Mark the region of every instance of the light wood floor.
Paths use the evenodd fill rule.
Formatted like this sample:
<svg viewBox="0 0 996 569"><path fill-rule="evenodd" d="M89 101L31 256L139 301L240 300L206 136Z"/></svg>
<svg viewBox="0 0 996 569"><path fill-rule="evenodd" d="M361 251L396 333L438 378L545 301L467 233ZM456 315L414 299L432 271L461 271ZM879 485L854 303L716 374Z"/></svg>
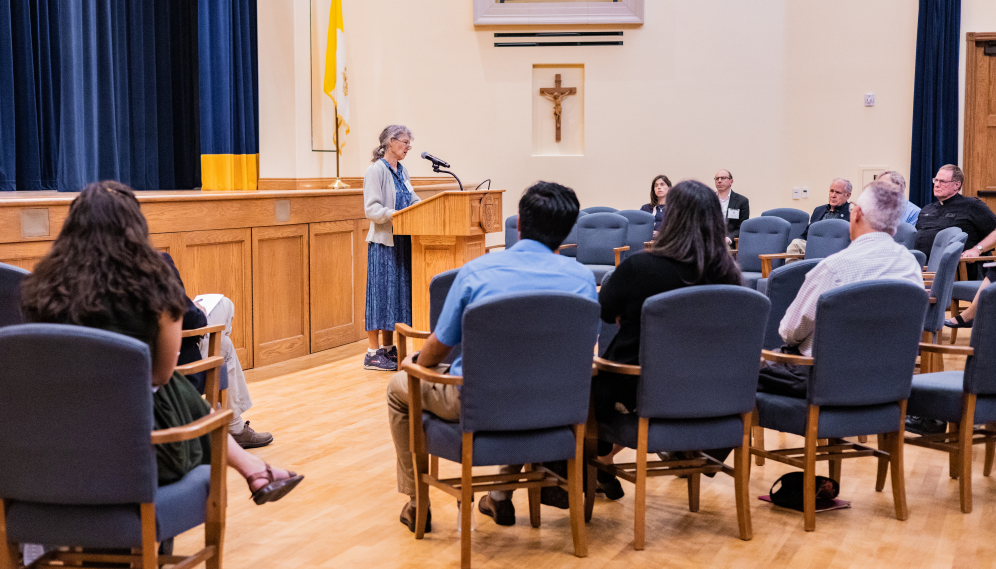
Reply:
<svg viewBox="0 0 996 569"><path fill-rule="evenodd" d="M501 527L477 513L473 542L474 567L652 567L990 567L996 565L996 478L982 477L982 447L975 451L974 479L975 510L966 516L959 511L957 481L948 478L946 454L906 446L906 477L910 518L904 522L895 520L891 491L874 492L875 458L844 461L840 497L854 502L851 509L818 514L816 532L805 533L802 514L752 500L753 541L738 540L732 477L703 478L700 512L688 512L685 482L671 477L651 479L648 484L646 551L633 551L633 486L623 482L627 495L617 503L598 499L592 522L588 525L589 557L574 558L566 511L542 507L543 525L537 530L529 526L525 492L516 492L517 526ZM246 483L230 470L225 565L229 569L459 567L459 546L455 500L433 489L433 532L420 542L397 520L406 498L396 492L394 451L387 425L385 387L390 373L363 371L361 361L365 343L358 343L247 373L255 406L247 415L255 428L274 432L275 443L254 452L269 462L304 473L308 478L281 502L257 507L250 501ZM767 493L776 479L790 468L771 462L752 470L751 492L754 497ZM197 529L176 540L178 553L194 551L204 534ZM800 438L767 432L767 445L798 445ZM963 359L947 359L947 369L962 369ZM440 461L443 473L460 474L453 464Z"/></svg>

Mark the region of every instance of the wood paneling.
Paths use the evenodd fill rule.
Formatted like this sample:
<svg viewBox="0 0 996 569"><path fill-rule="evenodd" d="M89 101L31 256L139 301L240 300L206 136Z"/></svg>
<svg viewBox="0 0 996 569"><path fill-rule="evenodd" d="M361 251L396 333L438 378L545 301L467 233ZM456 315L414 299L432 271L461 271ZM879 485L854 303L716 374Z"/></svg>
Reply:
<svg viewBox="0 0 996 569"><path fill-rule="evenodd" d="M31 271L38 262L48 251L52 244L51 240L46 242L38 242L18 243L0 244L0 262L11 265L17 266L25 269Z"/></svg>
<svg viewBox="0 0 996 569"><path fill-rule="evenodd" d="M182 257L183 244L181 234L177 233L163 233L159 234L150 234L150 243L159 251L170 255L179 269L180 258ZM184 277L181 272L181 279Z"/></svg>
<svg viewBox="0 0 996 569"><path fill-rule="evenodd" d="M485 196L491 196L495 201L498 214L502 212L501 189L492 191L450 192L435 195L416 204L393 218L394 234L411 235L452 235L457 236L484 235L485 231L481 228L480 203Z"/></svg>
<svg viewBox="0 0 996 569"><path fill-rule="evenodd" d="M996 33L968 33L966 49L966 85L964 143L964 168L966 177L964 194L970 196L979 196L980 192L988 193L996 190L996 57L984 55L983 51L986 44L996 40ZM996 198L983 196L982 198L993 210L996 205Z"/></svg>
<svg viewBox="0 0 996 569"><path fill-rule="evenodd" d="M193 298L200 294L214 293L226 295L234 304L237 314L233 321L231 338L241 364L246 368L253 367L254 359L251 348L252 336L253 292L251 234L249 229L232 229L228 230L186 232L180 234L178 254L173 256L182 277L189 297Z"/></svg>
<svg viewBox="0 0 996 569"><path fill-rule="evenodd" d="M314 352L342 345L357 340L357 318L363 319L363 312L357 312L356 288L357 255L359 251L358 241L362 241L358 228L358 220L310 224L311 337L311 351Z"/></svg>
<svg viewBox="0 0 996 569"><path fill-rule="evenodd" d="M257 366L270 364L305 355L310 354L309 243L309 225L293 226L259 227L252 229L253 289L253 331L254 361Z"/></svg>

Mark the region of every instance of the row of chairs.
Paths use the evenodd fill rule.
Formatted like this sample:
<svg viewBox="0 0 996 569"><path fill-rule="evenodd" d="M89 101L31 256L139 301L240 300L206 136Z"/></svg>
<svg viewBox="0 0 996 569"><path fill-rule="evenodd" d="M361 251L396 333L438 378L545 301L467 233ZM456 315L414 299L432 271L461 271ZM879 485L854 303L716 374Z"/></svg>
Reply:
<svg viewBox="0 0 996 569"><path fill-rule="evenodd" d="M996 305L996 284L985 291L970 348L940 346L918 342L931 306L927 290L899 281L873 281L844 286L820 297L813 357L787 356L766 350L769 314L777 301L745 287L719 286L691 287L651 297L643 304L642 341L662 348L641 354L640 366L625 366L594 357L595 370L639 376L637 412L597 422L589 413L588 388L590 347L597 333L598 304L585 299L556 293L510 294L472 304L464 316L464 375L457 378L408 364L413 444L419 489L416 540L423 536L430 485L461 499L463 567L470 564L470 505L474 493L497 489L528 488L530 522L539 527L539 488L556 485L568 489L576 556L588 552L584 524L579 520L581 468L587 470L583 515L590 520L594 504L595 469L606 470L636 485L634 547L643 549L647 476L687 475L690 511L698 511L700 474L723 472L734 476L740 538L752 538L748 491L750 454L795 466L805 471L805 528L815 529L815 463L827 460L832 478L840 479L842 459L874 456L879 462L876 490L882 491L890 466L896 518L906 520L903 456L904 441L951 453L952 475L960 478L963 511L971 511L971 444L986 443L989 476L996 433L973 425L996 420L996 358L983 355L996 350ZM758 355L769 360L814 366L806 400L756 392ZM463 385L460 423L448 423L420 410L420 381ZM913 376L918 350L969 355L966 371ZM954 432L932 437L905 438L906 408L920 416L941 418L960 425ZM593 459L597 438L638 450L636 463L606 466ZM803 448L769 450L751 433L754 426L796 434L806 439ZM473 476L471 466L529 464L524 474ZM441 305L456 270L435 276L430 305ZM441 479L438 474L437 457L461 463L461 477ZM697 451L715 448L734 448L732 468ZM782 273L804 274L801 261L773 273L770 292L782 288ZM691 452L680 460L647 462L649 452ZM568 459L567 477L548 471L541 463ZM878 449L844 439L878 434ZM614 326L603 323L597 344L602 352ZM399 326L401 336L426 338L430 332ZM725 338L723 351L713 349L716 337ZM556 349L533 350L554 340Z"/></svg>

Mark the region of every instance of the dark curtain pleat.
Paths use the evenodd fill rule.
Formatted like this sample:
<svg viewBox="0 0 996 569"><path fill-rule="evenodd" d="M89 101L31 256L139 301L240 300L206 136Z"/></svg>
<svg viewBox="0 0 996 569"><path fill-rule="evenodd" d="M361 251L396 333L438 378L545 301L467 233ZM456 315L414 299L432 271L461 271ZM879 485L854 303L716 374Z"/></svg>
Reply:
<svg viewBox="0 0 996 569"><path fill-rule="evenodd" d="M0 0L0 191L12 191L16 189L16 158L15 147L16 143L14 79L12 22L10 0Z"/></svg>
<svg viewBox="0 0 996 569"><path fill-rule="evenodd" d="M922 207L934 201L932 178L941 165L958 162L958 65L959 61L961 0L920 0L917 35L912 142L909 188L911 201Z"/></svg>
<svg viewBox="0 0 996 569"><path fill-rule="evenodd" d="M200 186L199 89L197 58L197 0L174 0L169 2L156 2L156 57L158 93L157 105L159 136L159 183L162 188L190 189Z"/></svg>

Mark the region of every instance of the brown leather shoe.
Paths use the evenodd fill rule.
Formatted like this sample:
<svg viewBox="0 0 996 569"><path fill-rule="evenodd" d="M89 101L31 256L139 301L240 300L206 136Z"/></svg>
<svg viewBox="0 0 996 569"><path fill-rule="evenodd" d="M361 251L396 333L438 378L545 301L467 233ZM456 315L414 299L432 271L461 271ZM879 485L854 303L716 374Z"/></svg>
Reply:
<svg viewBox="0 0 996 569"><path fill-rule="evenodd" d="M401 513L400 518L401 523L407 526L409 530L413 533L415 532L416 512L416 505L409 501L404 507ZM431 509L427 514L425 533L431 533Z"/></svg>
<svg viewBox="0 0 996 569"><path fill-rule="evenodd" d="M242 433L232 435L235 441L244 449L257 448L269 445L273 440L272 434L268 432L257 432L250 428L249 421L246 421Z"/></svg>
<svg viewBox="0 0 996 569"><path fill-rule="evenodd" d="M507 526L511 526L515 525L515 513L514 506L510 500L495 500L491 498L490 494L485 494L481 499L479 503L479 510L480 512L493 518L498 525Z"/></svg>

